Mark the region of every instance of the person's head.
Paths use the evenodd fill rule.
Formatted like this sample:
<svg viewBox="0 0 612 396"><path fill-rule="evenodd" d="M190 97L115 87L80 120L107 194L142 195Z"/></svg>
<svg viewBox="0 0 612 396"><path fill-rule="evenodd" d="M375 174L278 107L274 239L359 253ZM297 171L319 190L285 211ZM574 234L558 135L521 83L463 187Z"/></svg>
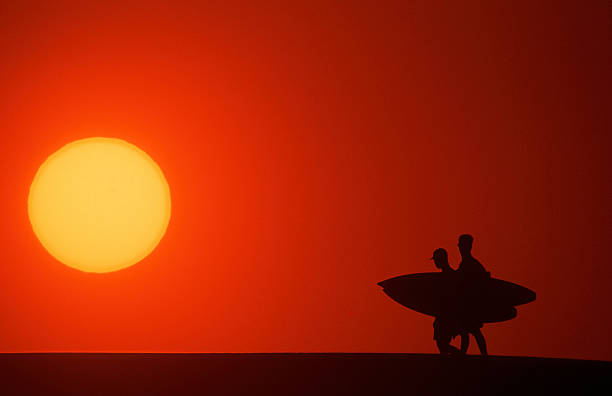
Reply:
<svg viewBox="0 0 612 396"><path fill-rule="evenodd" d="M472 235L468 234L463 234L459 236L458 245L460 252L462 256L470 255L474 239Z"/></svg>
<svg viewBox="0 0 612 396"><path fill-rule="evenodd" d="M449 267L448 259L448 255L446 250L442 248L437 248L433 253L431 260L433 260L436 267L440 269L446 268Z"/></svg>

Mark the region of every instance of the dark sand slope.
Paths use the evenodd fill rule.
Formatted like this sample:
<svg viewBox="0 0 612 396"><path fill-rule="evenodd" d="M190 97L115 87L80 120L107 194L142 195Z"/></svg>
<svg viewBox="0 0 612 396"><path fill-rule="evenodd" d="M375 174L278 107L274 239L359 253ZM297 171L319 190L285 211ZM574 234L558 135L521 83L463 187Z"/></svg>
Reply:
<svg viewBox="0 0 612 396"><path fill-rule="evenodd" d="M400 354L2 354L0 358L2 376L0 394L77 394L82 395L101 394L105 395L136 394L188 394L221 395L227 394L308 395L368 394L372 395L483 394L545 395L576 394L612 394L612 362L510 357L491 357L486 361L477 356L470 356L462 360L441 361L437 355Z"/></svg>

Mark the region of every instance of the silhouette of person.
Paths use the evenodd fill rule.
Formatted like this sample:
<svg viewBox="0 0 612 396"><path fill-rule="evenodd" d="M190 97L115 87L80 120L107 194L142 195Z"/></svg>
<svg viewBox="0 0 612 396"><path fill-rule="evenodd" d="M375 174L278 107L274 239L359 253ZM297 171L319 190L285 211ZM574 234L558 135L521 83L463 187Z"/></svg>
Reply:
<svg viewBox="0 0 612 396"><path fill-rule="evenodd" d="M459 334L457 318L457 311L455 302L456 294L456 271L449 266L447 250L438 247L433 253L432 259L436 267L442 271L443 277L440 300L440 311L433 324L434 330L434 337L441 355L445 356L449 354L457 354L461 351L450 343L452 338Z"/></svg>
<svg viewBox="0 0 612 396"><path fill-rule="evenodd" d="M458 268L457 273L460 279L459 293L462 297L462 308L458 314L460 318L458 325L460 329L461 339L461 353L465 354L469 346L469 334L473 335L483 356L487 356L487 350L486 341L480 329L483 327L483 322L478 316L478 310L475 308L482 297L478 295L478 283L490 277L490 273L486 271L483 265L473 257L471 252L474 239L472 235L464 234L458 238L458 246L461 256L461 261Z"/></svg>

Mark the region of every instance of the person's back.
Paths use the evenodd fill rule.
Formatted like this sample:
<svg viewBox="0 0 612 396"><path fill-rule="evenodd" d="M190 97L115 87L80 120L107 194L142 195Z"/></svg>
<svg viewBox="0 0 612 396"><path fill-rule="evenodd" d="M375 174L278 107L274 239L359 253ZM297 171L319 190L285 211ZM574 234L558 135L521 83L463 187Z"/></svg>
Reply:
<svg viewBox="0 0 612 396"><path fill-rule="evenodd" d="M459 265L457 271L461 274L470 275L489 274L484 267L478 260L471 256L463 258Z"/></svg>
<svg viewBox="0 0 612 396"><path fill-rule="evenodd" d="M471 277L490 276L490 274L479 261L472 256L471 252L473 241L473 237L468 234L464 234L459 237L458 245L462 259L458 267L457 272L460 275L464 277Z"/></svg>

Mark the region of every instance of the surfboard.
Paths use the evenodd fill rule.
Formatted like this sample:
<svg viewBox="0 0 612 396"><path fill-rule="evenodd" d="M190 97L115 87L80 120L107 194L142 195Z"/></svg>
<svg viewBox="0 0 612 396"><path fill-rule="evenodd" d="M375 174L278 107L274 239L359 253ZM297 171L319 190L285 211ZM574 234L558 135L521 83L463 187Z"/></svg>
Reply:
<svg viewBox="0 0 612 396"><path fill-rule="evenodd" d="M419 313L439 317L444 301L458 301L469 308L471 315L475 315L483 322L491 323L509 320L517 316L516 306L534 301L536 297L535 292L525 287L503 280L488 277L476 280L466 280L454 274L447 274L439 272L430 272L405 275L388 279L378 283L386 294L395 301L404 306Z"/></svg>

